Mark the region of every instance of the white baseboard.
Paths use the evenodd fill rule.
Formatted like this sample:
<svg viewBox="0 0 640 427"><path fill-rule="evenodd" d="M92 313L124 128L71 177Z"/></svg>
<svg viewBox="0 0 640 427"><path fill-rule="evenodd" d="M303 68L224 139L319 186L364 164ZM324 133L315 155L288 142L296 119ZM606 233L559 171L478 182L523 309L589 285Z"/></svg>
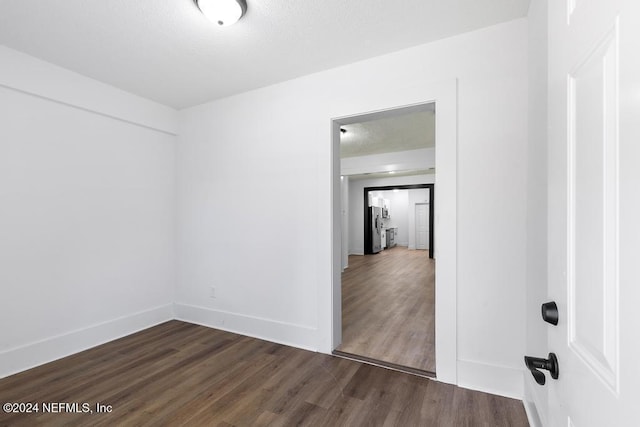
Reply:
<svg viewBox="0 0 640 427"><path fill-rule="evenodd" d="M529 423L530 427L543 427L545 424L536 404L536 394L532 388L538 386L532 379L525 378L524 383L524 393L523 402L525 410ZM543 395L546 397L546 394Z"/></svg>
<svg viewBox="0 0 640 427"><path fill-rule="evenodd" d="M542 427L543 425L540 420L538 412L533 402L524 398L523 403L527 417L530 427Z"/></svg>
<svg viewBox="0 0 640 427"><path fill-rule="evenodd" d="M354 248L349 251L349 255L364 255L364 249L362 248Z"/></svg>
<svg viewBox="0 0 640 427"><path fill-rule="evenodd" d="M239 334L268 341L313 351L317 351L317 330L309 327L261 318L196 306L176 303L174 307L175 319Z"/></svg>
<svg viewBox="0 0 640 427"><path fill-rule="evenodd" d="M0 379L8 376L85 350L142 330L173 319L173 305L169 304L97 324L15 348L0 353Z"/></svg>
<svg viewBox="0 0 640 427"><path fill-rule="evenodd" d="M458 386L466 388L481 391L506 397L518 399L522 400L524 394L523 373L522 369L517 369L508 367L492 365L471 361L458 360L457 367Z"/></svg>

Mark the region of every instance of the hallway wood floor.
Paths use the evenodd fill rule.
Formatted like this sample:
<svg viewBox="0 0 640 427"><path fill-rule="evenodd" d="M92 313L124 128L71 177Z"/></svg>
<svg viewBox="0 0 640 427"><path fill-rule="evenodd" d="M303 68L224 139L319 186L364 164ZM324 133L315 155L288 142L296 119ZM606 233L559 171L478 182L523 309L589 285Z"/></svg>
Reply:
<svg viewBox="0 0 640 427"><path fill-rule="evenodd" d="M171 321L83 352L0 380L0 402L40 402L40 412L28 414L13 414L0 411L0 426L182 426L365 426L527 426L526 416L521 401L468 390L419 377L328 355L311 352L178 321ZM42 402L88 403L94 413L42 413ZM96 403L112 406L112 412L96 413Z"/></svg>
<svg viewBox="0 0 640 427"><path fill-rule="evenodd" d="M343 340L337 351L428 372L435 374L435 260L428 258L428 251L409 250L404 247L394 247L373 255L357 256L349 256L349 266L342 275L342 320Z"/></svg>

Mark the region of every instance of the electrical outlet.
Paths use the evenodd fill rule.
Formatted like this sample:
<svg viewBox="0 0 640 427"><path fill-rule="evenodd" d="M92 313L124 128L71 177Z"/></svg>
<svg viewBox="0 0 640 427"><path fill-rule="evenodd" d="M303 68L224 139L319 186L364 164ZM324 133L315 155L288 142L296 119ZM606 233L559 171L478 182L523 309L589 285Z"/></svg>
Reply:
<svg viewBox="0 0 640 427"><path fill-rule="evenodd" d="M216 288L212 286L210 288L209 297L213 299L217 298L216 297Z"/></svg>

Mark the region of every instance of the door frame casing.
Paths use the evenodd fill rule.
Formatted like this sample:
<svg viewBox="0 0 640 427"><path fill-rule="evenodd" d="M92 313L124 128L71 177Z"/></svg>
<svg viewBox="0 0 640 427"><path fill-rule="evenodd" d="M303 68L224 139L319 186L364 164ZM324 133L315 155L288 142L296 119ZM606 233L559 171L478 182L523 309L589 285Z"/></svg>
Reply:
<svg viewBox="0 0 640 427"><path fill-rule="evenodd" d="M335 104L335 110L329 116L331 146L330 201L330 226L332 231L331 254L331 286L320 285L318 289L318 348L328 354L341 344L342 337L341 286L342 260L340 162L340 126L392 115L400 109L419 109L426 104L436 103L436 173L435 177L439 190L434 202L435 207L434 218L435 256L438 260L438 268L436 272L436 308L435 312L436 334L436 369L438 381L457 384L457 201L458 194L457 179L457 79L430 82L426 81L409 86L399 86L391 88L383 94L378 92L362 99L345 98Z"/></svg>
<svg viewBox="0 0 640 427"><path fill-rule="evenodd" d="M429 183L427 184L392 185L388 186L364 187L364 253L367 254L367 245L368 243L370 248L371 238L371 227L368 215L367 216L368 206L368 202L369 192L376 191L385 191L397 189L401 190L422 189L427 188L430 190L429 201L429 251L429 258L434 259L434 199L435 183Z"/></svg>

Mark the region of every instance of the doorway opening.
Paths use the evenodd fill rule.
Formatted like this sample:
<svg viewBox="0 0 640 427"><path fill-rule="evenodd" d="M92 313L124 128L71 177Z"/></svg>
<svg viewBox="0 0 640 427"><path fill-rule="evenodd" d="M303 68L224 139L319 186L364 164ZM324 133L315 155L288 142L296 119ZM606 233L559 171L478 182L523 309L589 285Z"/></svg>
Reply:
<svg viewBox="0 0 640 427"><path fill-rule="evenodd" d="M342 343L334 349L334 353L428 376L435 376L435 271L434 248L435 111L435 102L404 108L400 108L366 118L359 117L360 122L340 124L340 148L342 235L342 286L341 299ZM424 203L423 223L424 241L416 247L416 203ZM360 198L359 193L364 195L360 209L354 206L354 198ZM361 229L362 234L352 232Z"/></svg>
<svg viewBox="0 0 640 427"><path fill-rule="evenodd" d="M350 125L436 108L435 131L438 147L433 154L438 166L427 183L437 183L438 191L434 196L433 250L439 266L435 272L435 361L438 381L457 385L457 167L457 80L451 79L441 81L425 82L410 88L398 87L389 99L398 107L384 109L380 97L343 104L330 118L331 132L331 221L332 225L331 270L331 287L319 287L319 306L322 346L332 353L342 344L343 294L342 276L344 272L353 271L355 266L349 262L349 253L364 255L363 217L358 223L350 224L349 212L363 212L362 188L381 184L365 185L352 177L357 174L368 175L365 179L391 178L389 166L408 168L412 161L424 158L417 155L408 160L388 157L378 155L379 172L365 171L362 164L341 158L341 136L350 134ZM396 173L394 177L403 181L394 181L392 185L409 185L418 183L415 178ZM345 189L358 197L345 197ZM427 251L410 251L423 254L430 261ZM386 253L391 254L398 248L394 248Z"/></svg>
<svg viewBox="0 0 640 427"><path fill-rule="evenodd" d="M426 228L428 241L421 248L417 243L417 237L415 245L407 245L416 249L428 249L430 259L434 259L434 199L434 184L430 183L427 184L393 185L389 186L364 187L364 211L363 215L364 221L364 254L372 254L372 243L375 225L372 220L374 217L370 214L371 200L371 193L376 192L421 189L429 189L428 203L410 203L409 209L416 205L425 205L428 210L428 215L426 216L427 224Z"/></svg>

